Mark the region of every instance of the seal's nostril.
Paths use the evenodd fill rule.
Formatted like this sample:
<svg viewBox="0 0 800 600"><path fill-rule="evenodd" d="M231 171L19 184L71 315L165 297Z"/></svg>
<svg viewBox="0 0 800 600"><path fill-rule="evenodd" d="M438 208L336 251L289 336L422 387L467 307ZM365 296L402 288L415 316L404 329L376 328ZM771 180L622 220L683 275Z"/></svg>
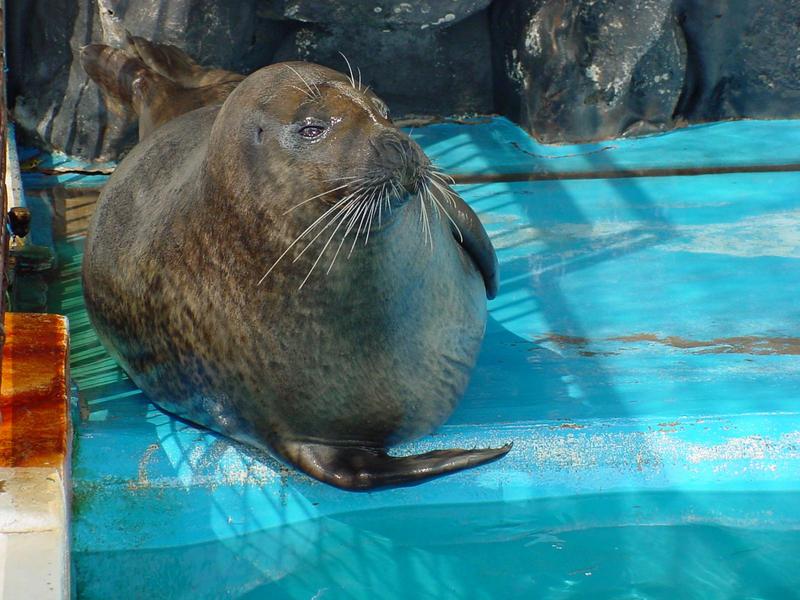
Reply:
<svg viewBox="0 0 800 600"><path fill-rule="evenodd" d="M389 130L381 135L376 141L374 145L380 158L387 163L399 166L403 166L409 163L414 163L418 162L418 154L412 142L406 136L395 130Z"/></svg>
<svg viewBox="0 0 800 600"><path fill-rule="evenodd" d="M407 136L395 129L388 129L381 133L372 143L375 153L375 165L382 170L386 177L391 178L407 192L413 195L419 193L421 184L421 173L429 161L417 144Z"/></svg>
<svg viewBox="0 0 800 600"><path fill-rule="evenodd" d="M405 190L410 194L416 194L419 190L419 182L417 177L407 175L404 171L402 179L402 185Z"/></svg>

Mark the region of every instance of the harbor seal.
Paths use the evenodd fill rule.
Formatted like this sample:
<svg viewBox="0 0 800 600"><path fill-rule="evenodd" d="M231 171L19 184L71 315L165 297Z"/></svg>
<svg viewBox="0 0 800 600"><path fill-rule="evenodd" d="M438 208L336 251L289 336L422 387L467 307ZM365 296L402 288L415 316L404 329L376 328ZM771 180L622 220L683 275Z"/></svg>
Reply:
<svg viewBox="0 0 800 600"><path fill-rule="evenodd" d="M238 83L223 103L192 110L151 130L118 166L101 193L85 245L83 283L88 314L103 344L147 396L166 411L247 444L261 448L316 479L350 491L406 485L494 460L509 452L510 444L500 448L438 450L414 456L389 456L389 446L430 433L452 413L466 386L483 337L487 315L486 298L495 296L498 284L497 261L490 241L475 213L452 189L413 140L392 125L384 103L355 79L319 65L296 62L269 65Z"/></svg>

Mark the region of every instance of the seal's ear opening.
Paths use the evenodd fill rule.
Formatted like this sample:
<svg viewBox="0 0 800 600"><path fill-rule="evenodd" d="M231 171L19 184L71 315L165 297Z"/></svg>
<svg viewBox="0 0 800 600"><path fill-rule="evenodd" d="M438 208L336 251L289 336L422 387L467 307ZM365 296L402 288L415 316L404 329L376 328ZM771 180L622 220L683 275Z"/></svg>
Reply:
<svg viewBox="0 0 800 600"><path fill-rule="evenodd" d="M264 130L261 126L257 126L255 133L255 143L259 145L263 143Z"/></svg>

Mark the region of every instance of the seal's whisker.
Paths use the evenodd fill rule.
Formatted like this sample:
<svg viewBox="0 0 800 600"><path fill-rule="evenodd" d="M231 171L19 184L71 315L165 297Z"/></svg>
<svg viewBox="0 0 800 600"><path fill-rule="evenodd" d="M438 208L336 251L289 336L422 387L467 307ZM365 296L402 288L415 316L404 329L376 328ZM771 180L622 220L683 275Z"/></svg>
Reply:
<svg viewBox="0 0 800 600"><path fill-rule="evenodd" d="M353 220L352 216L342 237L331 261L326 271L326 275L331 272L341 249L350 231ZM347 214L343 218L332 235L332 237L343 223L347 220L347 216L352 212L355 213L356 205L348 208Z"/></svg>
<svg viewBox="0 0 800 600"><path fill-rule="evenodd" d="M427 210L425 206L425 202L422 194L419 195L421 214L421 218L423 235L423 239L428 238L430 239L430 244L432 250L433 248L433 241L432 234L428 217Z"/></svg>
<svg viewBox="0 0 800 600"><path fill-rule="evenodd" d="M366 239L369 233L369 216L371 212L372 203L368 201L364 205L363 214L359 225L359 229L357 237L363 233Z"/></svg>
<svg viewBox="0 0 800 600"><path fill-rule="evenodd" d="M375 199L375 193L381 191L376 187L374 191L370 198L370 209L367 226L364 245L366 246L368 243L372 225L375 213L380 203L380 193Z"/></svg>
<svg viewBox="0 0 800 600"><path fill-rule="evenodd" d="M464 238L463 234L457 224L445 208L436 197L436 195L429 191L429 197L441 210L453 226L458 234L460 243L464 243Z"/></svg>
<svg viewBox="0 0 800 600"><path fill-rule="evenodd" d="M346 219L347 214L357 206L360 196L351 200L347 207L342 209L329 224L339 221L321 250L298 289L299 292L308 280L317 265L326 251L337 232Z"/></svg>
<svg viewBox="0 0 800 600"><path fill-rule="evenodd" d="M371 192L367 197L364 202L364 209L363 214L357 235L361 233L362 227L363 226L366 240L368 239L369 233L369 216L371 209L373 200L377 192L377 188L373 188Z"/></svg>
<svg viewBox="0 0 800 600"><path fill-rule="evenodd" d="M366 247L368 244L371 229L375 211L375 204L371 204L369 211L369 214L367 218L367 222L366 229L364 245Z"/></svg>
<svg viewBox="0 0 800 600"><path fill-rule="evenodd" d="M358 221L358 225L356 230L351 248L348 254L348 260L352 255L357 244L359 236L361 235L369 209L370 204L368 197L363 203L359 211ZM374 195L374 189L373 192Z"/></svg>
<svg viewBox="0 0 800 600"><path fill-rule="evenodd" d="M312 274L316 267L319 262L329 246L340 226L344 222L345 218L341 218L334 231L329 237L327 241L317 256L317 257L303 280L298 287L298 291L302 290L302 289Z"/></svg>
<svg viewBox="0 0 800 600"><path fill-rule="evenodd" d="M306 86L311 94L311 98L321 98L321 94L319 90L316 86L312 90L312 87L302 76L296 69L287 64L288 65L284 65L295 74Z"/></svg>
<svg viewBox="0 0 800 600"><path fill-rule="evenodd" d="M443 184L434 180L431 180L432 185L441 193L441 199L442 201L446 200L453 208L456 208L458 199L460 201L460 197L445 184Z"/></svg>
<svg viewBox="0 0 800 600"><path fill-rule="evenodd" d="M361 174L348 176L334 177L323 180L325 181L336 181L352 179L362 179L366 183L377 179L377 173L368 167L359 166L357 167L353 167L352 170Z"/></svg>
<svg viewBox="0 0 800 600"><path fill-rule="evenodd" d="M351 176L347 176L328 178L322 180L326 182L331 182L349 180L352 182L354 180L361 180L366 181L365 177L358 175Z"/></svg>
<svg viewBox="0 0 800 600"><path fill-rule="evenodd" d="M318 232L314 238L307 244L293 260L292 262L296 262L310 246L336 219L339 215L333 215L333 211L341 211L352 202L352 195L345 197L315 221L308 227L293 241L288 250L302 239L327 217L328 221Z"/></svg>
<svg viewBox="0 0 800 600"><path fill-rule="evenodd" d="M356 88L360 91L362 91L362 76L361 72L360 67L357 67L358 77L358 88Z"/></svg>
<svg viewBox="0 0 800 600"><path fill-rule="evenodd" d="M347 65L349 72L349 74L350 82L353 88L356 88L356 86L352 68L350 62L343 52L340 51L339 53L344 59Z"/></svg>
<svg viewBox="0 0 800 600"><path fill-rule="evenodd" d="M351 217L345 232L341 239L327 272L328 274L333 266L343 246L345 241L350 233L358 217L358 211L355 211Z"/></svg>
<svg viewBox="0 0 800 600"><path fill-rule="evenodd" d="M428 181L422 180L422 188L424 191L424 195L426 199L430 202L431 206L436 213L437 217L440 217L440 204L432 202L433 195L428 185Z"/></svg>
<svg viewBox="0 0 800 600"><path fill-rule="evenodd" d="M431 183L435 185L443 194L446 199L454 206L455 206L457 200L460 198L458 194L450 188L450 184L442 178L435 175L432 175L430 178Z"/></svg>
<svg viewBox="0 0 800 600"><path fill-rule="evenodd" d="M334 261L338 255L341 248L352 230L358 219L360 212L360 205L359 209L354 212L351 216L344 234L342 238L335 254Z"/></svg>
<svg viewBox="0 0 800 600"><path fill-rule="evenodd" d="M383 203L387 200L386 181L381 186L379 195L378 196L378 224L380 228L382 224L382 219Z"/></svg>
<svg viewBox="0 0 800 600"><path fill-rule="evenodd" d="M353 184L351 183L346 183L337 187L326 191L311 197L297 204L286 210L283 214L285 215L294 210L300 206L309 202L313 200L321 197L331 193L345 188Z"/></svg>
<svg viewBox="0 0 800 600"><path fill-rule="evenodd" d="M313 95L307 90L301 88L297 86L292 85L289 87L291 87L300 92L309 98L309 99L313 100L315 99Z"/></svg>
<svg viewBox="0 0 800 600"><path fill-rule="evenodd" d="M433 227L432 218L432 213L430 213L426 210L425 220L426 220L427 233L430 244L431 250L433 250L434 243L433 240L432 225Z"/></svg>
<svg viewBox="0 0 800 600"><path fill-rule="evenodd" d="M430 174L436 177L444 182L454 186L456 182L452 176L439 169L438 167L433 166L429 166L428 170Z"/></svg>
<svg viewBox="0 0 800 600"><path fill-rule="evenodd" d="M354 238L351 248L348 254L348 260L352 255L357 243L359 235L360 235L363 227L368 210L369 206L369 202L364 202L359 210L359 223Z"/></svg>
<svg viewBox="0 0 800 600"><path fill-rule="evenodd" d="M403 197L403 192L399 185L393 179L391 182L392 190L395 195L398 199ZM392 209L391 204L387 195L387 206L391 215Z"/></svg>
<svg viewBox="0 0 800 600"><path fill-rule="evenodd" d="M257 283L258 286L262 283L277 265L300 240L304 236L313 229L330 214L342 206L345 202L349 200L349 196L346 196L333 205L310 225L288 246Z"/></svg>
<svg viewBox="0 0 800 600"><path fill-rule="evenodd" d="M427 179L435 187L440 191L453 207L457 206L456 205L456 200L458 196L455 192L448 187L446 183L437 180L433 178Z"/></svg>
<svg viewBox="0 0 800 600"><path fill-rule="evenodd" d="M347 209L352 204L357 203L358 198L352 198L347 204L340 207L339 214L332 217L330 219L316 234L300 252L295 257L292 262L297 262L322 234L326 230L339 219L343 211Z"/></svg>

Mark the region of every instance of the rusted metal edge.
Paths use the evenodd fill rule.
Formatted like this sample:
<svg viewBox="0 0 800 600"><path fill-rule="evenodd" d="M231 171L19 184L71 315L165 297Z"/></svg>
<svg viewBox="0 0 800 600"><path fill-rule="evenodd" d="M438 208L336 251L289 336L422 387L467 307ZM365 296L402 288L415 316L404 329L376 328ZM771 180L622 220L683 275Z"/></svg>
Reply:
<svg viewBox="0 0 800 600"><path fill-rule="evenodd" d="M541 171L517 172L501 174L481 174L477 173L455 174L449 174L456 184L470 184L562 180L639 178L652 177L690 176L747 173L800 172L800 163L774 165L743 165L708 167L650 168L636 169L563 172Z"/></svg>
<svg viewBox="0 0 800 600"><path fill-rule="evenodd" d="M67 462L71 443L69 411L69 388L68 357L69 339L67 318L59 315L7 312L5 316L6 343L4 347L3 380L0 386L0 468L18 468L41 467L58 469L62 472L70 467Z"/></svg>

